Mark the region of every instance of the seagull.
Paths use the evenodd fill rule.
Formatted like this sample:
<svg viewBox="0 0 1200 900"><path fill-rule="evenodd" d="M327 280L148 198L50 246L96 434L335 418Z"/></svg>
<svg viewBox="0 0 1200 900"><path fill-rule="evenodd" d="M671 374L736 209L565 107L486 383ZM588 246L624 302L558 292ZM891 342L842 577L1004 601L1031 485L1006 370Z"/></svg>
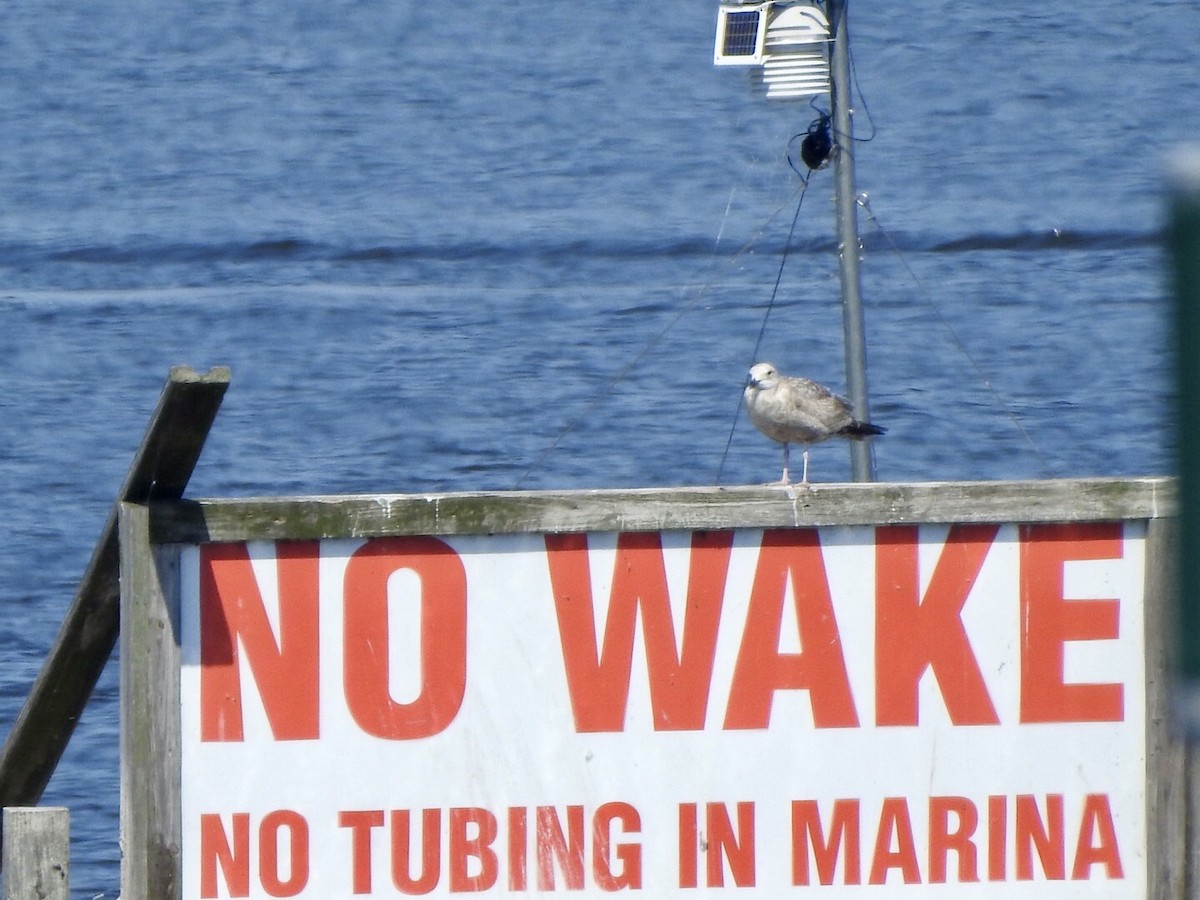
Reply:
<svg viewBox="0 0 1200 900"><path fill-rule="evenodd" d="M803 474L800 485L808 486L808 447L834 436L859 440L885 433L886 428L854 419L848 399L835 394L826 387L807 378L781 375L771 363L760 362L751 367L744 394L749 419L756 428L769 438L783 444L783 472L780 484L789 485L789 444L803 444Z"/></svg>

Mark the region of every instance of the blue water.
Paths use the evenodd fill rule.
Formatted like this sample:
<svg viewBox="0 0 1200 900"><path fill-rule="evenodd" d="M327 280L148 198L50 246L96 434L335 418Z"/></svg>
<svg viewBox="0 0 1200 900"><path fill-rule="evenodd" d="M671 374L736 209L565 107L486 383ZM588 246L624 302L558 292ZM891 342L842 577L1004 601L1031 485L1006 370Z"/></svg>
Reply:
<svg viewBox="0 0 1200 900"><path fill-rule="evenodd" d="M845 388L829 172L814 175L785 255L801 184L786 162L787 142L817 115L806 103L767 102L743 71L711 66L715 2L612 3L421 4L379 0L286 0L185 4L130 0L11 0L0 35L0 495L8 526L0 550L0 722L11 723L57 627L171 365L231 365L234 381L190 489L192 496L745 483L777 478L778 449L735 417L743 374L755 357ZM1200 135L1200 12L1190 1L970 4L936 0L919 6L851 3L859 187L872 417L890 429L876 449L881 480L926 480L1166 473L1170 468L1169 285L1160 244L1164 151ZM73 894L114 898L118 890L116 672L110 665L44 801L73 809ZM846 450L823 446L812 454L816 481L848 479Z"/></svg>

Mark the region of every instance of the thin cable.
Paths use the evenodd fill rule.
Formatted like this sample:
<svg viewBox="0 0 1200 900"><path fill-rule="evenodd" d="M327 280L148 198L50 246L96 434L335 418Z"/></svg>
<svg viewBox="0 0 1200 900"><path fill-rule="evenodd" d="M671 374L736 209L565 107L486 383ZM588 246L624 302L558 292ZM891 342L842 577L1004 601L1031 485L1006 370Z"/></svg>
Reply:
<svg viewBox="0 0 1200 900"><path fill-rule="evenodd" d="M701 286L697 292L638 353L632 360L610 377L601 390L587 405L580 414L570 421L558 434L552 443L544 449L522 473L514 484L513 490L520 488L533 471L541 467L544 462L559 446L612 392L634 367L638 365L678 322L687 313L711 292L714 286L762 237L770 225L789 204L783 203L775 210L752 237L743 244L722 269ZM800 190L801 199L807 185Z"/></svg>
<svg viewBox="0 0 1200 900"><path fill-rule="evenodd" d="M851 80L853 91L857 94L871 132L868 137L853 137L855 141L866 143L871 141L876 137L877 127L870 113L868 105L860 84L857 74L852 44L847 40L847 52L851 74ZM848 10L849 0L845 1L843 8L843 15L848 17Z"/></svg>
<svg viewBox="0 0 1200 900"><path fill-rule="evenodd" d="M736 191L736 184L731 189L727 204L714 244L714 251L719 248L730 213Z"/></svg>
<svg viewBox="0 0 1200 900"><path fill-rule="evenodd" d="M790 248L808 185L807 178L803 183L796 209L782 253L775 281L755 344L751 359L751 365L758 361L758 355L776 299ZM727 439L716 474L715 484L719 484L730 448L743 402L743 393L739 391L738 400Z"/></svg>
<svg viewBox="0 0 1200 900"><path fill-rule="evenodd" d="M956 331L937 305L921 280L911 267L895 241L879 221L869 204L867 193L859 193L857 201L859 205L866 213L869 219L879 231L916 285L923 301L930 308L951 337L953 342L961 354L966 358L978 377L997 403L1005 412L1044 467L1048 467L1049 462L1023 424L1010 403L1001 396L979 364L973 357Z"/></svg>

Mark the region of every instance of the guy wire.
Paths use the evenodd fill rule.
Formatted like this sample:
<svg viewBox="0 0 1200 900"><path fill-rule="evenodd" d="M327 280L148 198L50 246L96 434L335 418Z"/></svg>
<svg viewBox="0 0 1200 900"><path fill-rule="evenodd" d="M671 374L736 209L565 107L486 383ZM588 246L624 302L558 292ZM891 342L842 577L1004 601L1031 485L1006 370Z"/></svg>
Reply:
<svg viewBox="0 0 1200 900"><path fill-rule="evenodd" d="M758 355L765 333L770 315L773 309L781 281L782 276L808 185L808 180L804 179L796 209L782 253L775 281L753 350L750 365L758 361ZM716 475L714 484L719 484L730 448L743 402L743 392L739 392L738 401Z"/></svg>
<svg viewBox="0 0 1200 900"><path fill-rule="evenodd" d="M914 271L890 234L882 225L870 205L866 191L858 194L857 203L865 212L868 218L879 231L916 285L927 307L931 309L941 324L946 330L959 351L966 359L980 380L1017 429L1043 466L1043 470L1048 470L1049 462L1023 424L1010 403L1000 395L985 372L969 351L957 332L932 298L924 284Z"/></svg>
<svg viewBox="0 0 1200 900"><path fill-rule="evenodd" d="M559 446L612 392L634 367L639 364L679 321L713 290L715 285L741 257L751 250L762 237L770 225L787 206L786 202L778 207L737 251L716 274L709 278L666 324L660 331L653 336L634 358L609 378L602 388L576 417L571 420L559 432L552 443L542 450L515 482L513 489L519 489L526 480ZM802 201L806 182L799 192Z"/></svg>

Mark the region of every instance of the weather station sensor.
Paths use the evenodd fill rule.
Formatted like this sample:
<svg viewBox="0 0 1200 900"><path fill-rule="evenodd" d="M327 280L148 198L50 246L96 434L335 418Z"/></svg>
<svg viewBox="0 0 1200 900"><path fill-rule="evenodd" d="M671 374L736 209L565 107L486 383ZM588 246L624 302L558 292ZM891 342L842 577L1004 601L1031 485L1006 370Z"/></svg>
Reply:
<svg viewBox="0 0 1200 900"><path fill-rule="evenodd" d="M713 64L720 66L753 66L761 68L768 98L791 99L818 96L830 90L830 70L827 54L831 30L825 14L818 6L807 3L766 2L758 3L723 4L719 8Z"/></svg>

